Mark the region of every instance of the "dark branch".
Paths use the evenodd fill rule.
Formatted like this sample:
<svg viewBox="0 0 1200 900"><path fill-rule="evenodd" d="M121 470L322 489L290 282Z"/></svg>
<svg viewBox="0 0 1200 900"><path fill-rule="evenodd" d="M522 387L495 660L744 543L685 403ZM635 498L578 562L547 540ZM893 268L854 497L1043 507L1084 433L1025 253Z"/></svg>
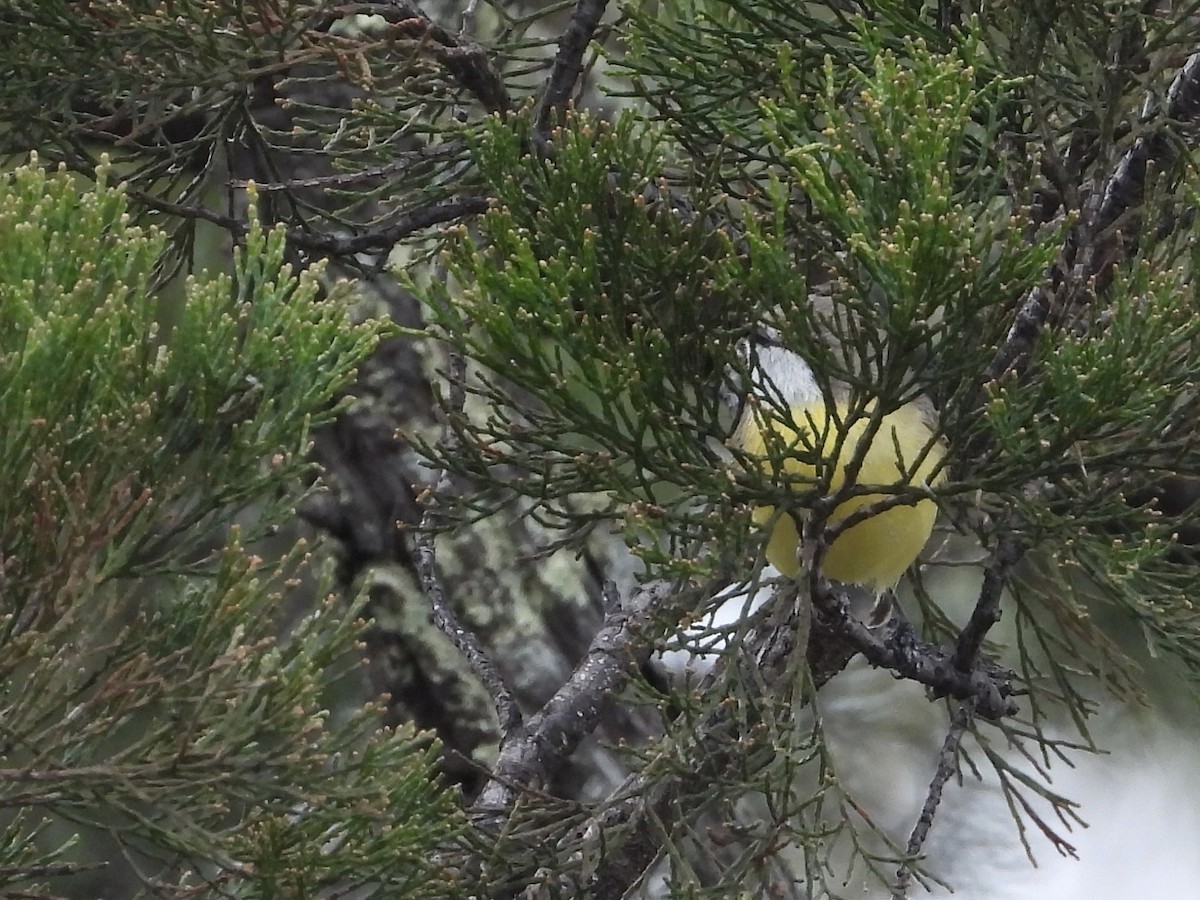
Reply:
<svg viewBox="0 0 1200 900"><path fill-rule="evenodd" d="M869 628L852 614L845 599L831 588L828 582L823 582L820 590L814 592L813 602L820 622L862 654L872 665L890 670L900 677L919 682L933 688L936 694L975 703L979 713L992 720L1015 714L1018 707L1013 699L1012 672L989 663L972 664L965 669L956 666L953 654L947 649L921 640L907 621L897 615L879 628Z"/></svg>
<svg viewBox="0 0 1200 900"><path fill-rule="evenodd" d="M986 570L980 594L969 621L960 633L953 659L954 667L962 672L969 672L974 665L987 633L1000 618L1000 602L1013 567L1023 554L1025 549L1010 530L1001 539Z"/></svg>
<svg viewBox="0 0 1200 900"><path fill-rule="evenodd" d="M913 875L912 865L925 843L946 785L957 770L957 755L963 737L969 728L974 712L974 704L969 701L958 708L954 716L938 757L938 765L929 787L924 805L911 833L906 848L907 861L898 869L896 889L893 896L899 898L905 897Z"/></svg>
<svg viewBox="0 0 1200 900"><path fill-rule="evenodd" d="M280 182L255 181L255 187L259 193L288 192L303 189L325 189L346 187L385 178L402 173L411 166L421 161L456 159L464 154L465 146L460 142L455 141L431 146L427 145L413 150L398 153L386 164L360 167L349 171L299 178L293 178ZM234 188L245 189L251 182L246 179L233 179L230 183Z"/></svg>
<svg viewBox="0 0 1200 900"><path fill-rule="evenodd" d="M1199 53L1191 55L1177 74L1168 92L1166 122L1135 141L1119 162L1080 222L1076 224L1064 243L1059 260L1049 268L1045 284L1034 288L1022 305L1005 341L985 371L982 381L984 386L1012 372L1021 372L1032 354L1041 330L1052 311L1062 312L1087 289L1092 279L1103 280L1120 258L1112 231L1119 221L1142 203L1147 173L1152 166L1162 171L1178 157L1179 145L1172 140L1171 121L1195 124L1200 117L1200 57Z"/></svg>
<svg viewBox="0 0 1200 900"><path fill-rule="evenodd" d="M247 229L247 225L244 220L231 216L224 215L200 204L184 204L168 201L142 190L126 187L126 194L131 200L148 208L184 219L199 219L213 223L229 232L235 241L241 240Z"/></svg>
<svg viewBox="0 0 1200 900"><path fill-rule="evenodd" d="M343 256L370 250L388 250L401 240L420 230L482 213L488 208L488 199L481 197L467 197L423 208L404 215L387 225L351 235L335 235L314 233L302 228L293 229L289 235L289 242L298 249L338 256Z"/></svg>
<svg viewBox="0 0 1200 900"><path fill-rule="evenodd" d="M959 697L974 709L978 704L991 719L1015 713L1015 705L1010 699L1012 673L997 667L981 665L965 673L954 668L950 651L918 640L908 624L899 619L878 629L869 629L850 614L846 599L835 593L826 581L826 595L800 611L784 609L792 615L782 622L776 614L746 639L745 646L752 648L765 683L783 683L782 672L795 652L806 652L813 687L818 690L860 652L873 664L889 668L904 677L930 685L939 693ZM742 778L745 761L730 712L720 705L689 731L698 743L692 754L693 770L686 775L656 773L648 769L630 778L613 796L617 799L585 827L606 835L607 849L590 886L590 896L615 900L623 895L653 862L672 823L688 813L679 803L684 797L705 796L705 786L738 770ZM811 636L796 615L808 616L811 611ZM710 678L718 678L723 660Z"/></svg>
<svg viewBox="0 0 1200 900"><path fill-rule="evenodd" d="M520 726L522 718L520 707L499 671L483 649L474 633L463 624L447 599L437 567L434 545L435 533L432 527L435 508L431 502L422 521L417 541L416 563L418 572L425 594L429 601L435 626L446 635L467 661L472 671L480 680L491 695L502 735L507 734ZM450 483L448 475L444 472L434 492L433 497L448 490Z"/></svg>
<svg viewBox="0 0 1200 900"><path fill-rule="evenodd" d="M549 131L555 119L565 109L581 73L583 56L598 27L607 5L606 0L578 0L569 22L560 39L552 70L543 89L536 115L536 132L544 137Z"/></svg>
<svg viewBox="0 0 1200 900"><path fill-rule="evenodd" d="M1095 226L1098 231L1112 227L1124 212L1140 204L1144 192L1146 175L1151 164L1162 171L1178 158L1179 145L1172 140L1168 124L1138 138L1122 158L1105 187ZM1168 91L1166 115L1168 121L1194 123L1200 118L1200 52L1189 57L1174 79Z"/></svg>

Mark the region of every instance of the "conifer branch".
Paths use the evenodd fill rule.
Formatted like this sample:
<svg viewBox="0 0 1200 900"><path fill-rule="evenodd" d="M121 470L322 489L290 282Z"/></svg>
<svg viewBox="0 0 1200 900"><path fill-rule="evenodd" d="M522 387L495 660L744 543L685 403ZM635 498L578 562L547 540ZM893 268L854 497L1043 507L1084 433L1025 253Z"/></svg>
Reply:
<svg viewBox="0 0 1200 900"><path fill-rule="evenodd" d="M1138 206L1143 200L1146 176L1151 167L1163 171L1179 157L1181 145L1173 139L1169 124L1162 124L1147 134L1140 136L1123 156L1105 185L1094 228L1099 232L1103 232L1114 226L1125 212ZM1168 90L1165 117L1168 123L1194 125L1200 117L1200 53L1195 53L1188 58L1177 74ZM1146 109L1152 113L1153 105L1148 99Z"/></svg>
<svg viewBox="0 0 1200 900"><path fill-rule="evenodd" d="M648 767L627 779L610 797L610 804L586 822L579 832L584 835L592 832L608 835L609 848L590 879L591 895L599 900L620 900L655 860L675 822L693 812L679 802L688 797L707 797L706 786L727 779L744 764L737 726L730 707L719 703L688 729L693 746L685 775L676 771L666 776ZM817 689L844 666L850 655L821 672L811 666L814 649L829 637L807 598L797 597L795 603L782 605L745 639L747 655L758 668L765 684L784 684L793 659L807 644L812 684ZM701 690L722 678L730 661L726 657L704 680ZM838 655L826 655L830 661Z"/></svg>
<svg viewBox="0 0 1200 900"><path fill-rule="evenodd" d="M1002 536L985 571L984 581L970 619L961 632L951 661L958 671L967 672L974 666L987 633L1000 617L1000 603L1014 565L1019 561L1025 549L1011 530Z"/></svg>
<svg viewBox="0 0 1200 900"><path fill-rule="evenodd" d="M501 74L493 64L485 48L479 43L464 40L436 23L417 4L402 0L385 0L385 2L367 2L342 4L328 11L328 21L351 15L380 15L389 23L394 31L422 41L425 48L441 63L460 86L471 93L488 112L505 112L511 105L506 84Z"/></svg>
<svg viewBox="0 0 1200 900"><path fill-rule="evenodd" d="M1143 202L1147 174L1152 168L1163 170L1179 157L1179 144L1175 141L1169 124L1163 124L1136 140L1116 165L1112 174L1085 207L1083 219L1075 225L1063 245L1059 260L1048 271L1045 283L1032 289L1019 310L1005 342L996 353L983 376L983 385L999 380L1010 371L1021 372L1033 352L1043 325L1054 310L1062 315L1094 278L1102 282L1121 257L1112 229ZM1194 125L1200 117L1200 52L1189 57L1177 74L1168 91L1166 121ZM1154 105L1148 100L1145 108L1152 110ZM1098 242L1105 242L1104 248L1097 250Z"/></svg>
<svg viewBox="0 0 1200 900"><path fill-rule="evenodd" d="M434 544L436 534L434 524L437 500L450 492L451 480L448 472L443 472L426 503L426 512L420 524L417 540L416 566L425 594L429 601L435 626L447 636L464 657L471 669L491 695L502 734L507 734L520 725L522 718L520 707L499 671L475 635L462 621L447 598L445 588L437 568Z"/></svg>
<svg viewBox="0 0 1200 900"><path fill-rule="evenodd" d="M209 222L227 231L237 243L247 231L248 226L244 219L222 214L202 204L186 204L169 201L146 191L127 187L126 192L130 199L147 208L169 214L182 219L197 219Z"/></svg>
<svg viewBox="0 0 1200 900"><path fill-rule="evenodd" d="M556 117L565 109L581 73L583 56L598 27L607 6L607 0L578 0L567 26L561 35L552 70L542 91L535 119L536 126L535 133L544 139L552 126Z"/></svg>
<svg viewBox="0 0 1200 900"><path fill-rule="evenodd" d="M872 665L890 670L898 676L924 684L933 689L936 694L974 703L979 713L989 719L998 719L1015 714L1018 708L1013 700L1013 673L994 664L973 662L961 669L953 653L945 648L918 639L910 623L897 615L879 628L869 628L851 613L844 598L824 580L814 592L814 607L820 612L822 622L857 650Z"/></svg>

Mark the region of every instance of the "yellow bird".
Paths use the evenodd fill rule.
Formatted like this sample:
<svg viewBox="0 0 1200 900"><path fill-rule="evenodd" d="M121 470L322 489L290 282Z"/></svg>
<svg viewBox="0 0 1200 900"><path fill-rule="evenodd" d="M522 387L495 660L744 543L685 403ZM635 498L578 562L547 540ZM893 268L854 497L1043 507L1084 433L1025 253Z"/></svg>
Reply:
<svg viewBox="0 0 1200 900"><path fill-rule="evenodd" d="M912 402L885 415L868 440L875 400L851 415L849 390L836 386L831 392L837 415L830 416L824 395L809 364L795 352L774 342L744 342L756 402L746 403L732 442L749 456L761 458L764 472L786 475L794 491L807 492L818 480L817 459L826 470L830 493L846 483L846 466L862 455L855 482L862 486L931 485L943 479L939 465L946 448L935 438L936 416L928 399ZM887 508L850 527L834 540L823 557L823 575L842 583L862 585L880 593L893 588L930 539L937 513L936 503L925 498ZM797 519L804 510L790 510L776 519L774 506L757 508L752 518L760 524L776 521L766 547L766 559L787 577L800 573L800 530ZM831 525L893 494L866 494L848 498L835 508L828 520ZM781 413L786 404L792 421Z"/></svg>

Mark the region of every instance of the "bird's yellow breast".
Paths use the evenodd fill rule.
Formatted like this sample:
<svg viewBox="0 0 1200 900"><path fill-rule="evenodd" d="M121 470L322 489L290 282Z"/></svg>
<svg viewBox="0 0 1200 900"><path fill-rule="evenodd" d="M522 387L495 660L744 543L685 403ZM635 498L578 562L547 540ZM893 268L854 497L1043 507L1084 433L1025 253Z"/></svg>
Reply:
<svg viewBox="0 0 1200 900"><path fill-rule="evenodd" d="M795 491L809 491L819 476L814 461L820 459L833 468L827 473L830 491L837 491L846 481L845 467L859 452L858 445L871 426L869 411L846 424L847 410L839 405L838 420L845 434L841 441L823 403L817 402L792 408L792 422L784 424L763 409L750 416L739 431L738 442L746 453L763 459L763 469L769 473L783 471ZM910 505L895 505L867 518L840 534L827 550L822 565L824 576L841 582L864 585L880 591L893 587L925 546L933 530L937 509L932 500L922 499ZM911 403L885 416L865 449L855 482L862 486L936 483L942 474L932 475L944 453L940 442L926 451L933 433L917 407ZM795 576L800 570L798 551L800 536L795 515L804 513L800 509L778 517L766 548L767 560L786 575ZM832 525L865 506L878 502L888 495L870 494L850 498L838 505L828 520ZM754 520L762 525L776 516L774 506L756 509Z"/></svg>

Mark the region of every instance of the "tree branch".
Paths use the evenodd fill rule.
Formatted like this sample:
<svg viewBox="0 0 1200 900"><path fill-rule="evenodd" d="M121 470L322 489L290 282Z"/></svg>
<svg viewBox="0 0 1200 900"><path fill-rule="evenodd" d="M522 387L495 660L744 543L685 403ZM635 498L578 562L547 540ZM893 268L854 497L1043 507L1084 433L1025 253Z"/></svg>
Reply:
<svg viewBox="0 0 1200 900"><path fill-rule="evenodd" d="M544 137L549 131L555 118L566 107L582 70L582 58L598 27L607 6L607 0L578 0L567 26L559 40L559 44L551 72L543 88L535 119L535 132Z"/></svg>
<svg viewBox="0 0 1200 900"><path fill-rule="evenodd" d="M419 529L416 555L417 571L430 606L434 623L451 641L467 661L471 669L491 695L502 734L508 734L520 725L522 718L520 707L499 671L483 649L474 633L465 626L445 596L445 591L437 569L434 543L436 535L432 527L436 513L435 499L450 488L449 473L443 472L437 486L433 491Z"/></svg>
<svg viewBox="0 0 1200 900"><path fill-rule="evenodd" d="M688 810L680 810L680 799L690 796L705 796L708 785L744 768L743 745L738 741L733 714L725 704L719 704L687 730L695 744L688 754L690 772L681 776L676 769L665 775L646 767L613 792L611 802L580 829L580 835L604 834L606 843L603 856L590 881L588 894L597 900L619 900L653 863L671 827ZM807 645L809 652L826 637L818 627L809 597L799 596L794 603L783 604L745 638L747 654L761 671L764 683L785 684L792 659ZM724 656L699 689L716 683L731 660ZM814 689L822 684L812 672Z"/></svg>
<svg viewBox="0 0 1200 900"><path fill-rule="evenodd" d="M490 780L473 804L474 811L489 815L510 811L524 791L544 784L555 765L567 758L583 738L594 730L605 710L614 704L616 695L626 684L635 668L634 663L650 652L644 635L672 590L666 581L656 581L641 586L629 599L619 602L609 609L603 624L571 677L526 725L505 737Z"/></svg>
<svg viewBox="0 0 1200 900"><path fill-rule="evenodd" d="M961 668L955 663L955 655L945 648L918 639L910 623L898 615L877 628L869 628L852 614L845 599L823 580L820 589L814 592L814 606L820 615L820 621L867 659L872 665L890 670L900 677L919 682L933 688L936 694L975 703L978 713L992 720L1014 715L1018 708L1012 697L1014 673L990 663L974 663Z"/></svg>
<svg viewBox="0 0 1200 900"><path fill-rule="evenodd" d="M447 601L436 563L434 522L439 499L449 491L451 484L450 472L443 470L434 489L426 495L426 508L418 530L416 561L418 574L432 610L434 625L448 637L465 658L472 671L484 685L492 697L502 735L508 735L521 724L522 716L520 707L498 670L483 649L474 633L464 625L453 608ZM460 354L452 353L448 376L451 393L449 400L452 413L460 413L465 402L466 361ZM443 427L443 442L451 439L452 429L448 423Z"/></svg>
<svg viewBox="0 0 1200 900"><path fill-rule="evenodd" d="M925 843L946 785L957 770L957 754L963 737L969 728L974 712L974 701L968 701L959 707L953 718L938 758L938 764L928 790L925 802L906 846L907 859L897 871L897 881L893 896L894 900L901 900L906 897L913 877L913 864Z"/></svg>
<svg viewBox="0 0 1200 900"><path fill-rule="evenodd" d="M1004 343L998 350L984 374L983 385L996 381L1011 371L1021 372L1031 356L1044 323L1055 306L1061 313L1093 279L1102 279L1121 258L1115 246L1096 253L1097 242L1116 238L1110 232L1123 216L1142 202L1147 172L1152 166L1161 170L1178 158L1178 150L1170 139L1170 125L1162 124L1149 133L1138 138L1117 164L1114 170L1065 241L1058 261L1049 268L1045 284L1033 288L1022 305ZM1193 123L1200 119L1200 52L1189 57L1168 89L1166 119Z"/></svg>
<svg viewBox="0 0 1200 900"><path fill-rule="evenodd" d="M350 235L336 235L315 233L303 228L293 229L289 234L289 241L295 248L337 256L344 256L369 250L388 250L401 240L416 232L428 227L483 213L488 207L488 200L483 197L467 197L422 208L404 215L387 225Z"/></svg>
<svg viewBox="0 0 1200 900"><path fill-rule="evenodd" d="M166 213L182 219L198 219L210 222L229 232L235 241L240 240L247 230L247 225L244 220L222 214L200 204L182 204L169 201L142 190L126 187L126 194L130 199L147 208Z"/></svg>
<svg viewBox="0 0 1200 900"><path fill-rule="evenodd" d="M1147 171L1151 165L1161 170L1178 158L1178 145L1172 142L1169 126L1164 124L1137 139L1132 146L1123 156L1105 186L1095 224L1097 231L1111 228L1123 213L1142 202ZM1194 123L1200 118L1200 52L1189 57L1174 78L1167 95L1166 118L1170 121ZM1148 104L1148 113L1152 113L1153 107Z"/></svg>
<svg viewBox="0 0 1200 900"><path fill-rule="evenodd" d="M969 672L974 665L988 631L1000 619L1000 602L1013 567L1024 553L1024 549L1010 529L1001 539L986 570L979 597L968 621L960 633L952 660L955 668L962 672Z"/></svg>
<svg viewBox="0 0 1200 900"><path fill-rule="evenodd" d="M990 664L976 664L965 672L955 667L951 651L919 640L908 623L898 618L876 630L868 628L851 615L846 600L827 582L819 582L820 593L783 621L774 615L747 639L766 683L782 683L783 669L804 644L813 688L818 690L860 652L874 665L887 668L899 675L928 685L940 694L958 697L973 710L978 708L991 719L1014 714L1016 710L1010 672ZM619 899L653 862L672 823L687 812L678 808L681 797L704 794L704 786L745 764L730 712L720 705L689 730L697 744L690 756L695 768L688 775L664 775L646 770L632 777L612 795L617 799L588 823L582 833L604 833L607 847L590 885L591 897ZM810 626L802 626L795 616L810 619Z"/></svg>

